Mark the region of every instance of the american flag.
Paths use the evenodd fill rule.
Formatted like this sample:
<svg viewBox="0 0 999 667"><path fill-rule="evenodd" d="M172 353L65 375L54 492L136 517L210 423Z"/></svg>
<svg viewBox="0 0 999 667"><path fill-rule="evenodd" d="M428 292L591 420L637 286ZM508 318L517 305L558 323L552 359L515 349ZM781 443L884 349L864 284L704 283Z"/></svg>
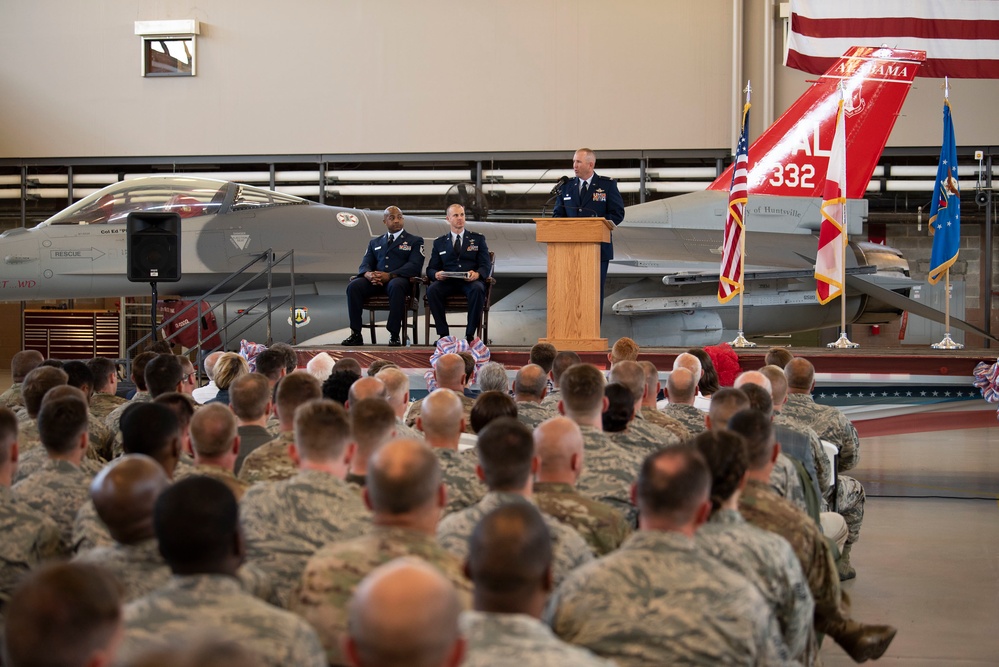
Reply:
<svg viewBox="0 0 999 667"><path fill-rule="evenodd" d="M845 278L844 254L847 241L844 216L846 201L846 149L843 106L843 100L839 101L836 126L828 164L821 210L822 217L815 268L816 292L819 302L824 305L833 299L842 295Z"/></svg>
<svg viewBox="0 0 999 667"><path fill-rule="evenodd" d="M724 232L722 257L718 293L718 300L723 304L743 291L743 270L742 241L744 230L744 214L747 201L748 141L749 109L751 105L747 102L744 107L741 133L736 152L736 160L731 184L727 217Z"/></svg>
<svg viewBox="0 0 999 667"><path fill-rule="evenodd" d="M976 0L862 0L790 0L791 14L785 65L814 74L824 74L847 48L859 45L874 46L887 44L895 48L925 50L928 57L918 71L918 77L999 78L999 2Z"/></svg>

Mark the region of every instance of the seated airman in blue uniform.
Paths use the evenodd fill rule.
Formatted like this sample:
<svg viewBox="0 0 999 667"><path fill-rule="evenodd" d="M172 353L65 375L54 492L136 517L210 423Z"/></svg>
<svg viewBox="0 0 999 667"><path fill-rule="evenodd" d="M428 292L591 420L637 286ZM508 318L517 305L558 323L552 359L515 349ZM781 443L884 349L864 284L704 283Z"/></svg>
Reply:
<svg viewBox="0 0 999 667"><path fill-rule="evenodd" d="M390 206L384 212L383 220L388 232L371 240L356 276L348 283L347 290L348 311L351 335L343 341L342 345L359 346L364 344L361 334L361 320L364 301L367 297L388 294L390 309L386 328L390 335L389 346L402 346L400 330L405 310L405 300L410 291L410 279L421 274L424 261L424 238L408 233L403 229L404 215L398 207Z"/></svg>
<svg viewBox="0 0 999 667"><path fill-rule="evenodd" d="M447 208L446 216L450 231L434 240L426 274L431 282L427 289L428 305L433 316L438 337L449 336L449 329L445 316L445 300L448 296L464 294L469 302L465 337L470 343L474 338L485 305L486 282L491 270L491 263L485 237L481 234L465 229L465 211L461 205L453 204ZM444 273L468 273L466 278L447 278Z"/></svg>

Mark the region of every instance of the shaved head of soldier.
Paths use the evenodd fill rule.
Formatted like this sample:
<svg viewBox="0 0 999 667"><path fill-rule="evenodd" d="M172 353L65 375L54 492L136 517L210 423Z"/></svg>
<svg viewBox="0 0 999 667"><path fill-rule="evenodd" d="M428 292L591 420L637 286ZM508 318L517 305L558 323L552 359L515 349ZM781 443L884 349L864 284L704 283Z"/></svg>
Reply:
<svg viewBox="0 0 999 667"><path fill-rule="evenodd" d="M575 484L582 471L584 455L583 437L579 426L573 421L565 417L553 417L539 424L533 431L534 453L539 462L536 478L537 482L551 482Z"/></svg>
<svg viewBox="0 0 999 667"><path fill-rule="evenodd" d="M271 404L272 390L270 382L265 375L255 372L242 375L234 380L231 385L229 391L230 404L232 411L241 422L246 423L258 422L267 417Z"/></svg>
<svg viewBox="0 0 999 667"><path fill-rule="evenodd" d="M238 426L236 417L231 410L221 403L209 403L198 410L191 419L190 430L191 444L196 462L204 460L213 461L225 458L230 470L238 454L236 443L238 435Z"/></svg>
<svg viewBox="0 0 999 667"><path fill-rule="evenodd" d="M668 377L667 382L667 395L670 403L693 405L696 394L697 386L696 376L688 368L674 368Z"/></svg>
<svg viewBox="0 0 999 667"><path fill-rule="evenodd" d="M520 369L517 373L514 382L514 391L517 401L531 401L540 403L546 393L547 385L547 377L546 373L541 366L534 364L528 364Z"/></svg>
<svg viewBox="0 0 999 667"><path fill-rule="evenodd" d="M560 387L561 376L571 366L581 363L581 359L577 353L573 351L560 351L555 357L550 374L552 378L553 382L556 387Z"/></svg>
<svg viewBox="0 0 999 667"><path fill-rule="evenodd" d="M643 402L643 406L644 404L655 408L660 385L658 369L651 361L642 361L638 362L644 373L645 379L645 388Z"/></svg>
<svg viewBox="0 0 999 667"><path fill-rule="evenodd" d="M43 355L36 350L21 350L13 355L11 362L11 368L12 380L15 382L23 382L28 373L35 369L44 361Z"/></svg>
<svg viewBox="0 0 999 667"><path fill-rule="evenodd" d="M685 352L676 357L673 364L673 370L684 368L691 372L695 378L695 384L699 382L702 372L702 367L700 359L689 352Z"/></svg>
<svg viewBox="0 0 999 667"><path fill-rule="evenodd" d="M178 391L184 378L184 372L179 358L172 354L161 354L150 360L144 368L144 375L146 387L151 396L155 397L166 392Z"/></svg>
<svg viewBox="0 0 999 667"><path fill-rule="evenodd" d="M17 588L5 608L6 664L10 667L95 667L115 664L115 655L123 633L121 590L112 573L100 566L82 563L54 563L43 566L29 575Z"/></svg>
<svg viewBox="0 0 999 667"><path fill-rule="evenodd" d="M396 412L397 417L402 417L409 402L409 379L407 375L397 367L384 367L375 376L383 382L386 388L386 399Z"/></svg>
<svg viewBox="0 0 999 667"><path fill-rule="evenodd" d="M697 528L707 520L711 507L710 500L711 476L703 457L697 450L687 446L678 446L659 451L648 456L641 467L635 489L636 503L639 509L639 530L656 530L682 533L693 537Z"/></svg>
<svg viewBox="0 0 999 667"><path fill-rule="evenodd" d="M153 458L163 467L168 476L172 477L180 457L182 436L179 420L175 412L166 406L155 402L140 402L129 406L123 411L120 424L122 436L122 446L125 453L133 453L144 454Z"/></svg>
<svg viewBox="0 0 999 667"><path fill-rule="evenodd" d="M810 393L814 385L814 366L806 359L799 357L795 357L785 365L784 370L790 393Z"/></svg>
<svg viewBox="0 0 999 667"><path fill-rule="evenodd" d="M779 452L776 443L772 420L758 410L752 409L744 409L732 416L728 423L728 429L739 434L744 438L747 452L749 469L758 471L766 468L775 461Z"/></svg>
<svg viewBox="0 0 999 667"><path fill-rule="evenodd" d="M344 466L344 475L354 448L350 442L351 436L349 415L338 402L322 399L305 403L296 410L294 425L294 443L295 457L299 459L299 465L303 462L325 465Z"/></svg>
<svg viewBox="0 0 999 667"><path fill-rule="evenodd" d="M374 514L373 521L376 525L401 526L423 530L432 536L445 503L445 495L439 463L431 448L424 443L409 439L401 439L388 442L380 448L369 461L364 499Z"/></svg>
<svg viewBox="0 0 999 667"><path fill-rule="evenodd" d="M22 396L24 404L30 418L36 419L41 406L42 399L47 392L54 387L67 384L68 375L60 369L41 365L27 373L22 384Z"/></svg>
<svg viewBox="0 0 999 667"><path fill-rule="evenodd" d="M612 367L609 374L608 382L621 384L631 392L633 402L638 403L642 400L645 394L646 381L645 372L639 362L626 360L615 363Z"/></svg>
<svg viewBox="0 0 999 667"><path fill-rule="evenodd" d="M206 574L225 574L233 576L244 559L245 549L239 522L238 505L234 494L223 482L206 476L192 475L169 486L161 492L154 505L154 528L160 552L175 575Z"/></svg>
<svg viewBox="0 0 999 667"><path fill-rule="evenodd" d="M775 347L768 350L765 356L765 365L774 365L778 367L782 370L794 357L792 353L786 348Z"/></svg>
<svg viewBox="0 0 999 667"><path fill-rule="evenodd" d="M554 361L558 353L556 347L550 343L540 342L531 347L529 358L529 363L538 365L543 369L546 374L551 372L553 367Z"/></svg>
<svg viewBox="0 0 999 667"><path fill-rule="evenodd" d="M480 475L490 491L501 491L518 492L525 489L529 492L533 465L534 447L532 433L527 426L515 418L509 417L502 417L490 423L479 433L477 447Z"/></svg>
<svg viewBox="0 0 999 667"><path fill-rule="evenodd" d="M395 411L384 398L365 398L351 405L349 416L353 441L357 446L355 457L351 465L351 470L360 474L365 469L365 465L375 451L394 437L397 424Z"/></svg>
<svg viewBox="0 0 999 667"><path fill-rule="evenodd" d="M129 454L112 461L91 481L90 492L97 514L107 527L114 541L124 544L136 544L154 537L153 520L153 510L157 497L171 483L161 465L151 458L141 454Z"/></svg>
<svg viewBox="0 0 999 667"><path fill-rule="evenodd" d="M763 388L768 394L772 394L772 386L768 377L760 371L746 371L738 375L733 385L734 388L741 389L745 385L755 385Z"/></svg>
<svg viewBox="0 0 999 667"><path fill-rule="evenodd" d="M588 421L599 417L605 406L604 388L605 384L604 374L592 365L580 363L568 368L562 375L560 379L560 387L562 395L561 406L563 414L577 421L584 419Z"/></svg>
<svg viewBox="0 0 999 667"><path fill-rule="evenodd" d="M437 441L450 443L452 439L457 446L457 440L464 427L464 410L461 400L455 392L446 388L439 388L422 400L420 415L417 419L417 426L425 435L432 445L437 446Z"/></svg>
<svg viewBox="0 0 999 667"><path fill-rule="evenodd" d="M458 624L461 605L456 589L437 569L421 560L413 558L401 558L375 569L358 586L350 603L348 613L348 632L343 651L353 664L363 667L455 667L463 661L465 646Z"/></svg>
<svg viewBox="0 0 999 667"><path fill-rule="evenodd" d="M51 457L70 457L81 456L86 447L86 438L89 422L89 413L86 403L78 389L66 387L81 395L56 397L43 402L38 418L38 433L43 446Z"/></svg>
<svg viewBox="0 0 999 667"><path fill-rule="evenodd" d="M767 365L760 369L760 373L764 375L771 383L771 395L775 410L779 412L780 408L787 401L788 389L787 380L782 368L775 365Z"/></svg>
<svg viewBox="0 0 999 667"><path fill-rule="evenodd" d="M295 411L301 405L311 400L322 398L322 385L317 379L308 373L296 372L287 375L281 379L277 385L276 394L277 411L282 431L292 431Z"/></svg>
<svg viewBox="0 0 999 667"><path fill-rule="evenodd" d="M712 397L711 404L708 415L708 426L709 430L724 428L733 414L750 407L749 399L741 389L723 388L716 392Z"/></svg>
<svg viewBox="0 0 999 667"><path fill-rule="evenodd" d="M354 404L361 400L374 398L377 399L387 399L388 393L386 386L381 380L375 377L364 376L354 382L349 389L347 405L348 409Z"/></svg>
<svg viewBox="0 0 999 667"><path fill-rule="evenodd" d="M462 392L465 379L465 363L461 356L452 353L441 356L436 362L434 366L434 376L437 382L438 387L450 389L457 392Z"/></svg>
<svg viewBox="0 0 999 667"><path fill-rule="evenodd" d="M552 567L553 553L551 536L539 510L529 503L510 503L493 510L481 519L470 537L466 572L474 587L474 608L478 611L509 614L521 613L540 618L549 593L552 589Z"/></svg>

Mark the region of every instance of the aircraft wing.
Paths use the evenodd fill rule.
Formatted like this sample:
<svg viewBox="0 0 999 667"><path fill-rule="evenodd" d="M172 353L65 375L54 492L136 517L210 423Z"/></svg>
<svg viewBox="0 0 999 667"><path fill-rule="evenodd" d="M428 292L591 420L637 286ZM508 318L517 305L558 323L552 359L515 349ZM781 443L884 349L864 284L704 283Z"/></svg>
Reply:
<svg viewBox="0 0 999 667"><path fill-rule="evenodd" d="M945 314L929 306L877 285L861 276L848 274L846 280L848 288L865 293L891 306L942 324L945 324ZM952 325L966 332L976 334L993 341L999 342L998 338L967 322L951 316L950 320Z"/></svg>

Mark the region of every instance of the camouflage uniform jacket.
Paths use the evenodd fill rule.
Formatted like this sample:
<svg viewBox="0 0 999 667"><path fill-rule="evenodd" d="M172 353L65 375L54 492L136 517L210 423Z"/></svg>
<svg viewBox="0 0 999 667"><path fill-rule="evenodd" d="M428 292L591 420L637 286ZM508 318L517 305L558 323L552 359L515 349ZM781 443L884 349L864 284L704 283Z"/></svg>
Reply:
<svg viewBox="0 0 999 667"><path fill-rule="evenodd" d="M3 609L21 578L33 567L60 554L60 531L54 521L40 512L28 506L25 502L14 495L10 488L0 485L0 533L3 537L0 541L0 622L3 618Z"/></svg>
<svg viewBox="0 0 999 667"><path fill-rule="evenodd" d="M11 386L0 395L0 406L4 406L13 409L17 407L23 407L22 383L18 382L14 382Z"/></svg>
<svg viewBox="0 0 999 667"><path fill-rule="evenodd" d="M517 419L533 430L533 429L546 420L558 414L536 402L530 401L516 401Z"/></svg>
<svg viewBox="0 0 999 667"><path fill-rule="evenodd" d="M631 526L620 512L608 505L582 495L571 484L535 482L533 488L533 499L541 511L562 523L574 527L587 542L597 556L602 556L618 548L632 532Z"/></svg>
<svg viewBox="0 0 999 667"><path fill-rule="evenodd" d="M550 410L553 416L558 414L558 404L562 399L561 391L557 388L553 389L549 390L545 397L541 403L542 407Z"/></svg>
<svg viewBox="0 0 999 667"><path fill-rule="evenodd" d="M123 602L128 602L148 594L166 584L171 579L171 571L159 551L157 541L154 537L135 544L126 544L114 542L110 545L97 547L79 554L73 560L103 566L111 572L122 586Z"/></svg>
<svg viewBox="0 0 999 667"><path fill-rule="evenodd" d="M463 667L548 667L554 665L581 667L613 667L614 663L604 660L584 649L564 642L554 635L550 628L539 620L526 614L492 613L477 611L466 611L461 616L461 628L468 643L465 660L461 663Z"/></svg>
<svg viewBox="0 0 999 667"><path fill-rule="evenodd" d="M691 438L706 430L705 418L706 413L697 408L692 405L675 403L669 403L663 411L666 416L675 419L688 429Z"/></svg>
<svg viewBox="0 0 999 667"><path fill-rule="evenodd" d="M106 448L107 439L109 435L105 427L92 418L89 423L89 444L85 454L85 460L89 460L99 468L103 466L108 460L99 452L102 447ZM19 423L18 436L19 453L23 455L37 448L45 451L41 441L36 419L27 418ZM21 472L19 465L17 480L23 479L29 475L25 472Z"/></svg>
<svg viewBox="0 0 999 667"><path fill-rule="evenodd" d="M785 454L780 453L771 472L770 484L778 494L804 513L808 515L808 509L805 499L805 494L799 474L791 461Z"/></svg>
<svg viewBox="0 0 999 667"><path fill-rule="evenodd" d="M501 506L511 503L532 503L532 500L516 493L490 491L475 505L460 512L446 516L438 523L437 536L439 543L463 561L468 557L468 542L476 525L489 512ZM593 555L585 540L572 528L543 513L541 513L551 534L553 553L553 579L556 585L561 581L575 568L593 560Z"/></svg>
<svg viewBox="0 0 999 667"><path fill-rule="evenodd" d="M462 402L465 422L465 427L464 431L467 433L473 433L471 426L470 415L475 399L466 395L461 391L454 392ZM406 425L415 429L417 418L421 415L422 399L420 399L411 403L404 416L404 420Z"/></svg>
<svg viewBox="0 0 999 667"><path fill-rule="evenodd" d="M294 432L283 432L278 438L252 452L244 461L237 478L250 484L267 481L281 481L292 477L299 471L288 452L289 447L294 441Z"/></svg>
<svg viewBox="0 0 999 667"><path fill-rule="evenodd" d="M421 532L399 527L374 526L366 535L352 539L332 542L318 551L309 559L299 584L290 601L290 610L305 618L317 631L328 656L330 664L344 664L346 660L340 650L340 642L347 630L347 607L356 588L364 577L379 566L397 558L408 556L419 557L437 568L456 587L466 609L471 607L472 586L463 573L463 563L437 543L433 537Z"/></svg>
<svg viewBox="0 0 999 667"><path fill-rule="evenodd" d="M424 441L424 434L412 427L406 425L405 421L401 418L397 418L395 430L396 430L396 438L401 439L405 438L420 441Z"/></svg>
<svg viewBox="0 0 999 667"><path fill-rule="evenodd" d="M146 650L184 644L195 638L208 637L236 642L257 655L266 667L327 667L326 657L314 630L301 618L265 603L245 592L236 578L223 575L205 575L173 576L164 587L125 606L125 636L117 658L124 664Z"/></svg>
<svg viewBox="0 0 999 667"><path fill-rule="evenodd" d="M471 455L465 455L455 450L434 446L433 451L437 457L441 470L442 479L445 485L447 494L447 505L444 513L452 513L469 507L475 504L482 498L486 491L486 487L478 478L475 472L477 461L477 456Z"/></svg>
<svg viewBox="0 0 999 667"><path fill-rule="evenodd" d="M723 509L714 513L709 521L698 529L695 540L703 550L755 585L775 614L785 643L791 655L799 659L804 656L812 634L814 603L800 565L790 545L781 537L751 525L735 510Z"/></svg>
<svg viewBox="0 0 999 667"><path fill-rule="evenodd" d="M103 422L106 420L109 414L122 405L127 404L128 400L117 395L100 392L92 395L90 399L90 412L93 417Z"/></svg>
<svg viewBox="0 0 999 667"><path fill-rule="evenodd" d="M13 481L16 483L26 479L36 472L42 469L49 458L48 452L42 447L30 447L18 461L17 472ZM82 458L79 468L89 475L93 476L100 472L105 464L90 458Z"/></svg>
<svg viewBox="0 0 999 667"><path fill-rule="evenodd" d="M631 452L640 455L643 459L650 454L664 447L665 431L656 427L659 434L655 436L650 436L647 429L640 425L633 419L627 426L626 430L613 432L609 431L604 432L612 441Z"/></svg>
<svg viewBox="0 0 999 667"><path fill-rule="evenodd" d="M546 616L558 637L588 649L625 667L644 665L660 667L666 665L784 665L790 662L774 616L760 593L750 583L698 549L693 539L682 534L657 531L640 531L632 535L619 550L576 571L550 596Z"/></svg>
<svg viewBox="0 0 999 667"><path fill-rule="evenodd" d="M233 472L214 465L196 463L190 466L179 467L175 472L174 479L175 481L195 475L210 477L222 482L232 490L237 500L241 499L245 493L250 487L249 483L236 477Z"/></svg>
<svg viewBox="0 0 999 667"><path fill-rule="evenodd" d="M827 631L831 623L844 620L849 614L843 602L838 573L829 544L814 521L782 498L768 485L755 480L749 480L740 498L739 512L751 524L780 536L790 543L805 575L815 606L815 629L821 632Z"/></svg>
<svg viewBox="0 0 999 667"><path fill-rule="evenodd" d="M79 508L89 499L89 487L92 477L77 466L65 460L49 459L37 473L13 486L14 495L34 509L52 518L59 527L61 553L67 555L71 553L73 521Z"/></svg>
<svg viewBox="0 0 999 667"><path fill-rule="evenodd" d="M247 543L248 559L266 572L271 578L282 607L286 606L292 590L298 582L307 559L326 543L359 536L370 527L370 516L359 495L345 481L323 471L304 470L288 480L256 485L247 491L241 502L241 517Z"/></svg>
<svg viewBox="0 0 999 667"><path fill-rule="evenodd" d="M839 448L839 469L843 471L852 469L859 462L860 448L859 436L851 421L836 407L816 404L811 395L790 393L787 402L781 409L781 414L789 418L805 422L814 429L820 438L827 440Z"/></svg>
<svg viewBox="0 0 999 667"><path fill-rule="evenodd" d="M678 420L667 416L655 407L651 406L643 406L640 413L636 416L664 429L673 435L676 443L680 443L688 440L691 436L689 429Z"/></svg>
<svg viewBox="0 0 999 667"><path fill-rule="evenodd" d="M816 481L822 491L831 485L830 477L832 469L832 465L821 444L821 440L816 432L807 423L784 414L783 412L775 411L774 416L774 423L803 434L808 438L816 474Z"/></svg>
<svg viewBox="0 0 999 667"><path fill-rule="evenodd" d="M628 426L629 429L634 431L653 440L657 445L654 451L662 448L681 444L684 439L675 435L673 431L650 420L646 419L643 415L642 411L637 411ZM685 434L690 434L681 424L677 427L684 430Z"/></svg>
<svg viewBox="0 0 999 667"><path fill-rule="evenodd" d="M583 471L577 483L576 487L582 494L608 504L622 512L631 525L637 525L637 509L631 504L631 486L636 480L644 458L643 452L628 449L616 443L605 433L591 426L581 424L580 428L584 442L584 456Z"/></svg>
<svg viewBox="0 0 999 667"><path fill-rule="evenodd" d="M72 542L71 547L73 552L80 553L99 547L113 546L115 543L106 526L97 514L93 501L89 499L79 508L73 522Z"/></svg>

